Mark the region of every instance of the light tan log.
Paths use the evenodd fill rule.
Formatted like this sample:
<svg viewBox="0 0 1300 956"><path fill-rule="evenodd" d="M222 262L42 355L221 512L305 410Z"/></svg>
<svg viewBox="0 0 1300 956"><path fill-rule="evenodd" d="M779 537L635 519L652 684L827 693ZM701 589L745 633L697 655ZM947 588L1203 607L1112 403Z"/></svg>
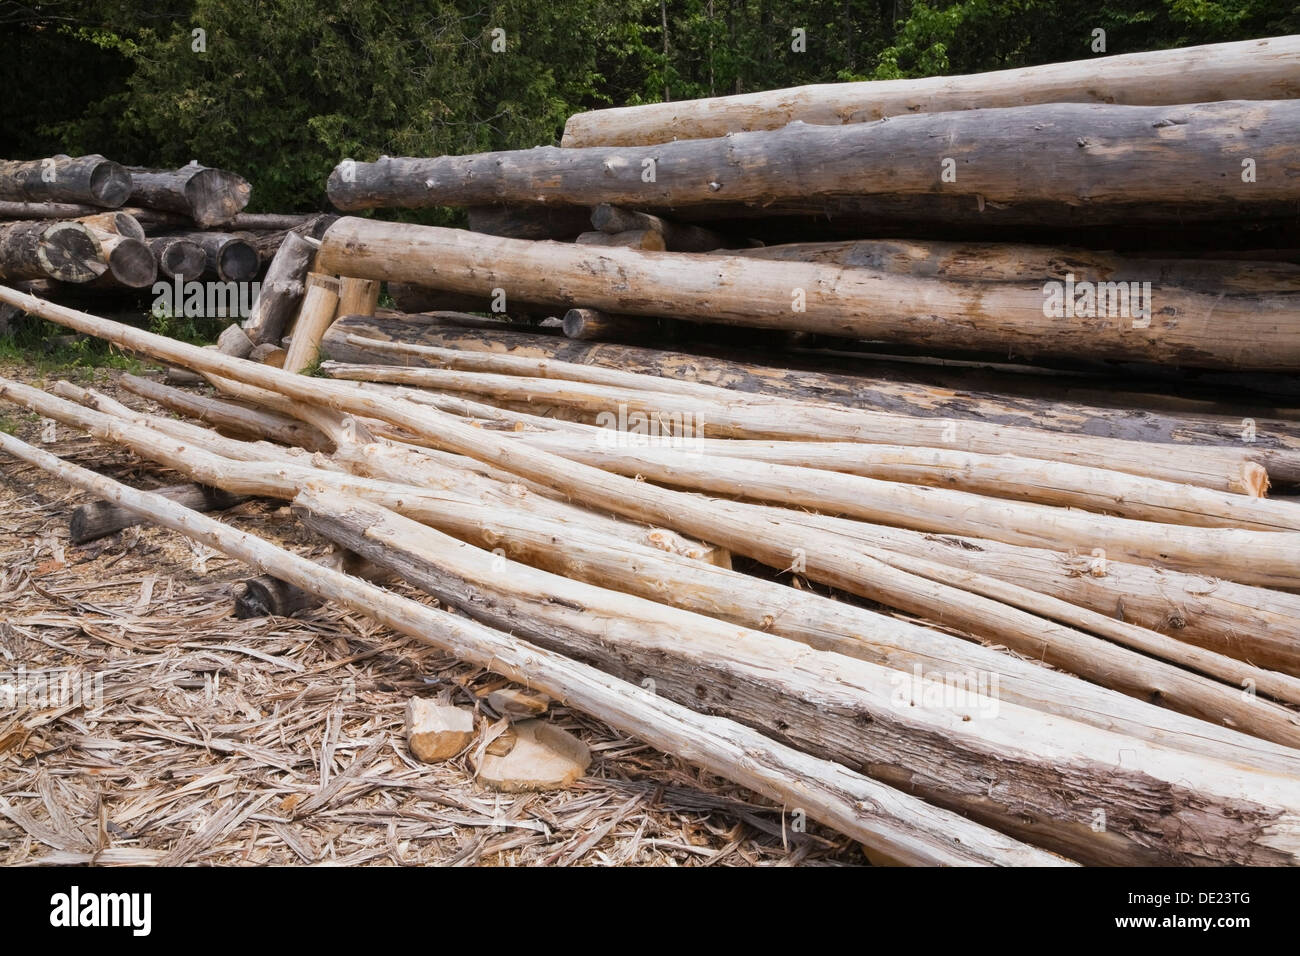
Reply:
<svg viewBox="0 0 1300 956"><path fill-rule="evenodd" d="M677 391L653 391L606 384L438 369L367 366L355 378L455 390L505 400L545 398L555 404L580 409L593 418L641 412L662 423L690 423L705 435L757 439L853 441L871 444L901 444L911 447L952 447L982 454L1015 454L1023 457L1078 464L1240 493L1259 495L1268 487L1265 470L1235 449L1161 445L1069 435L978 423L912 418L813 403L750 399L747 395L727 402L704 391L710 387L678 382L672 385ZM593 369L582 377L611 379L619 370ZM323 366L331 376L352 375L338 362ZM464 361L483 362L482 355ZM700 390L686 395L688 385Z"/></svg>
<svg viewBox="0 0 1300 956"><path fill-rule="evenodd" d="M1300 37L1280 37L1111 56L970 75L815 85L724 97L600 110L574 114L567 121L562 141L564 147L644 145L678 139L714 137L747 130L778 129L794 121L830 125L867 122L904 114L1063 102L1150 105L1204 102L1229 99L1275 99L1300 96Z"/></svg>
<svg viewBox="0 0 1300 956"><path fill-rule="evenodd" d="M1216 294L1248 294L1293 290L1300 286L1300 265L1278 262L1203 259L1136 257L1092 250L1012 243L927 241L923 240L860 240L854 241L800 243L731 250L728 254L766 260L809 262L878 270L892 274L989 282L1062 280L1071 273L1079 281L1149 281L1157 284L1196 288Z"/></svg>
<svg viewBox="0 0 1300 956"><path fill-rule="evenodd" d="M0 435L0 450L30 462L72 484L109 499L252 566L263 569L323 598L339 601L393 629L541 691L646 742L691 761L778 802L805 809L810 816L888 854L919 864L993 863L1048 865L1060 859L1029 847L871 781L836 764L812 758L730 721L702 716L589 667L460 618L424 606L300 557L145 492L138 492L60 460L7 435ZM1286 859L1293 850L1264 848L1249 849L1243 856Z"/></svg>
<svg viewBox="0 0 1300 956"><path fill-rule="evenodd" d="M924 704L915 684L892 706L905 675L839 657L839 674L817 676L818 663L805 647L792 660L784 643L629 597L617 603L603 591L515 564L506 575L491 576L494 556L359 500L310 489L294 505L312 527L466 611L546 641L566 641L634 680L653 675L660 692L729 711L748 724L772 720L763 703L762 684L774 674L785 687L782 734L803 745L910 784L929 798L1091 863L1113 860L1115 852L1151 858L1131 843L1136 805L1117 762L1105 778L1114 798L1106 817L1127 816L1132 822L1106 828L1121 831L1119 847L1091 826L1088 835L1078 832L1079 806L1060 806L1060 816L1050 822L1041 816L1043 796L1072 786L1040 761L1045 750L1068 748L1070 764L1096 762L1100 748L1120 746L1124 738L1002 702L995 713L959 706L962 718L950 722L947 708ZM1179 781L1213 805L1224 784L1200 770L1223 772L1228 765L1182 755L1174 764ZM1191 841L1171 839L1166 818L1161 825L1160 849L1190 861L1200 855L1203 830ZM935 774L908 746L919 737L944 750L942 774ZM1132 764L1151 780L1163 778L1154 748L1145 743ZM834 726L839 713L861 713L868 731L842 738ZM1155 811L1148 804L1136 814L1149 825L1169 814L1168 804ZM982 783L990 757L999 768L997 789ZM1266 787L1291 792L1298 785L1275 778ZM1082 793L1094 792L1098 784L1077 783ZM820 714L825 727L806 736ZM678 631L691 634L689 642L675 639ZM992 741L1015 741L1010 751ZM552 600L549 588L557 589L563 600ZM672 626L689 620L693 627Z"/></svg>
<svg viewBox="0 0 1300 956"><path fill-rule="evenodd" d="M296 321L293 326L290 343L283 367L286 372L299 373L314 363L318 358L321 339L335 316L339 299L339 280L333 276L314 272L307 275L306 290Z"/></svg>
<svg viewBox="0 0 1300 956"><path fill-rule="evenodd" d="M497 287L522 300L632 314L667 315L711 323L805 331L952 349L989 350L1020 355L1083 356L1221 368L1284 369L1300 365L1300 293L1225 298L1167 286L1151 286L1150 317L1049 318L1043 283L972 283L910 277L809 263L757 261L741 256L701 255L543 243L484 236L467 231L343 217L323 236L317 269L371 278L415 282L456 292L480 294Z"/></svg>
<svg viewBox="0 0 1300 956"><path fill-rule="evenodd" d="M975 634L992 629L1034 657L1073 656L1068 667L1079 673L1096 672L1106 645L1079 646L1076 633L1015 608L899 570L883 561L804 528L767 517L757 518L744 505L697 498L617 476L534 449L459 421L453 416L400 399L374 397L358 388L270 369L67 308L0 286L0 299L68 327L171 362L272 390L294 399L389 422L439 446L493 464L576 497L589 506L692 534L776 567L786 567L794 555L806 556L806 577L906 610L942 608ZM1153 683L1149 670L1125 665L1106 677L1138 695L1149 696L1158 688L1161 702L1221 721L1229 711L1236 726L1259 725L1265 737L1295 737L1296 718L1257 699L1248 704L1234 697L1196 704L1203 683L1172 668ZM1142 633L1140 639L1150 647L1159 646L1161 635ZM1017 600L1039 600L1021 589L1013 594ZM967 587L986 587L988 582L968 580Z"/></svg>
<svg viewBox="0 0 1300 956"><path fill-rule="evenodd" d="M239 325L232 324L224 329L218 337L217 345L219 350L225 354L244 359L250 355L254 347L251 340Z"/></svg>
<svg viewBox="0 0 1300 956"><path fill-rule="evenodd" d="M93 214L76 217L76 221L86 226L102 232L111 232L127 238L142 240L146 238L144 229L138 220L127 212L121 209L110 211L103 211Z"/></svg>
<svg viewBox="0 0 1300 956"><path fill-rule="evenodd" d="M247 408L167 386L129 373L122 373L116 381L128 391L182 414L201 420L229 432L263 438L313 451L327 450L333 444L315 428L271 411L255 408Z"/></svg>
<svg viewBox="0 0 1300 956"><path fill-rule="evenodd" d="M306 287L306 280L315 256L317 245L293 232L285 236L266 272L250 316L243 324L244 331L255 345L272 344L277 346L287 327L298 310Z"/></svg>
<svg viewBox="0 0 1300 956"><path fill-rule="evenodd" d="M1088 508L1141 519L1202 526L1245 527L1261 530L1300 530L1300 509L1263 499L1099 468L1005 454L989 455L942 448L821 441L758 441L738 439L715 440L705 437L709 422L700 419L698 432L689 432L691 450L944 487L956 487L989 495ZM414 355L436 361L447 369L645 389L701 399L705 402L764 402L763 396L753 397L702 383L675 381L614 369L507 354L470 353L410 343L369 340L365 347L398 357ZM420 370L396 371L387 366L327 363L323 370L340 378L396 381L416 385L462 380ZM566 430L582 434L596 444L610 444L612 427L628 429L628 417L615 414L603 429L571 423ZM689 429L697 417L641 421L643 437L668 435L674 422ZM553 420L524 415L521 420L546 430L554 428ZM578 441L574 438L545 437L537 441ZM639 436L633 432L622 439L635 442ZM511 380L493 380L509 386Z"/></svg>
<svg viewBox="0 0 1300 956"><path fill-rule="evenodd" d="M153 384L148 391L149 397L177 410L227 422L234 431L275 438L290 432L272 409L295 414L321 443L335 442L338 467L354 470L358 475L379 475L408 483L410 476L400 474L415 467L429 488L477 496L494 505L534 514L565 526L588 525L617 541L636 544L711 565L729 567L727 554L720 549L691 540L664 528L648 527L583 509L551 495L532 493L515 479L504 480L444 468L439 471L425 458L415 463L399 454L395 460L384 445L367 446L364 453L358 451L359 436L366 435L367 423L290 401L276 394L216 377L215 384L242 398L267 404L263 394L276 398L261 414L211 398L196 404L197 396ZM232 440L183 422L143 414L99 393L59 381L53 389L56 394L125 421L142 424L165 435L192 443L224 457L246 462L278 462L292 469L312 468L314 461L297 448ZM271 483L257 486L270 496L290 494L300 486ZM140 455L155 455L157 444L131 445ZM109 423L83 418L67 419L83 426L104 427ZM53 414L67 414L69 410L50 407ZM170 464L185 467L184 463L169 459Z"/></svg>
<svg viewBox="0 0 1300 956"><path fill-rule="evenodd" d="M339 279L339 296L335 318L350 314L373 315L377 307L380 290L380 283L374 280L353 278L345 275Z"/></svg>
<svg viewBox="0 0 1300 956"><path fill-rule="evenodd" d="M434 367L447 364L442 349L457 354L489 352L639 373L659 383L655 390L666 390L668 381L677 380L720 386L739 393L821 402L892 413L905 419L930 418L959 422L973 419L988 425L1031 425L1037 430L1112 438L1170 444L1233 445L1264 466L1277 481L1300 482L1300 442L1258 414L1253 442L1244 443L1240 403L1226 394L1225 416L1151 411L1157 400L1147 391L1134 396L1129 404L1142 411L1104 407L1117 389L1103 385L1104 392L1090 397L1090 404L1060 398L1072 388L1058 376L1043 379L1038 393L1027 395L1015 385L1020 380L1000 375L991 386L987 379L973 380L969 375L936 377L929 369L841 363L831 373L808 363L826 364L822 356L782 356L782 366L771 365L772 356L742 352L738 361L735 348L698 354L625 345L586 344L536 330L509 329L500 324L472 330L431 317L385 314L370 318L344 318L331 327L326 339L333 359L360 364L386 363Z"/></svg>

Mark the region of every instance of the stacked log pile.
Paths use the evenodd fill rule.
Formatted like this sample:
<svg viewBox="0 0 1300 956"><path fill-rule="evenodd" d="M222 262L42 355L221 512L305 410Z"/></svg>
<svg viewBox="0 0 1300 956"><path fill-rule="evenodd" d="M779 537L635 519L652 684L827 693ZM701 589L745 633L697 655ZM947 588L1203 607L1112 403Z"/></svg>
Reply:
<svg viewBox="0 0 1300 956"><path fill-rule="evenodd" d="M206 279L221 282L251 282L263 273L288 234L317 238L334 216L253 214L243 212L251 198L251 185L238 174L193 163L176 170L160 170L123 166L97 155L73 158L61 156L29 161L0 161L0 278L12 282L39 281L33 289L75 299L78 293L147 291L159 279L181 282Z"/></svg>
<svg viewBox="0 0 1300 956"><path fill-rule="evenodd" d="M1285 242L1300 195L1293 131L1300 118L1300 38L1291 37L966 78L836 86L574 116L558 149L340 165L328 187L339 208L467 206L468 231L343 217L314 244L291 233L273 256L257 311L206 350L0 286L0 302L203 377L194 390L124 375L130 404L65 382L44 390L0 379L0 398L184 476L162 494L140 493L0 434L0 447L94 496L76 528L82 538L150 520L249 563L258 607L280 613L331 600L536 689L859 840L875 860L917 864L1294 864L1300 861L1300 446L1300 259ZM202 514L249 496L277 499L349 557L354 575L314 564ZM1135 226L1129 249L1106 244L1026 242L1069 223ZM1090 311L1120 284L1150 287L1138 312ZM393 579L424 591L455 615L398 596ZM1057 280L1069 310L1047 310ZM382 282L401 312L378 308Z"/></svg>

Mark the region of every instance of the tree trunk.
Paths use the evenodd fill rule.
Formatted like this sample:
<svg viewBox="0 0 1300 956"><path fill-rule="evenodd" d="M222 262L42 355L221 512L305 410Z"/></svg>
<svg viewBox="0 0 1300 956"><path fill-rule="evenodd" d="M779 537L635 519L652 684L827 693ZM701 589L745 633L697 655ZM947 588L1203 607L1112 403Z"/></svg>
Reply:
<svg viewBox="0 0 1300 956"><path fill-rule="evenodd" d="M118 288L137 289L151 286L157 278L158 266L152 251L144 240L125 236L116 232L103 231L92 227L92 231L99 243L102 255L108 266L107 270L95 280L96 284L111 285Z"/></svg>
<svg viewBox="0 0 1300 956"><path fill-rule="evenodd" d="M243 324L244 331L255 345L270 344L277 346L300 306L305 290L307 277L316 253L316 245L295 233L289 233L279 247L262 282L250 316Z"/></svg>
<svg viewBox="0 0 1300 956"><path fill-rule="evenodd" d="M0 161L0 200L81 204L104 208L121 207L131 193L131 177L125 168L99 155L75 157L60 155L51 158L28 161Z"/></svg>
<svg viewBox="0 0 1300 956"><path fill-rule="evenodd" d="M346 181L337 167L328 180L329 198L340 210L491 203L621 205L659 209L721 204L757 205L825 198L948 196L969 198L973 206L994 203L1080 204L1097 209L1112 204L1205 205L1236 201L1251 206L1300 200L1300 171L1289 166L1294 146L1292 132L1300 122L1300 101L1271 100L1152 106L1053 104L899 116L884 122L819 127L796 122L781 129L636 147L536 148L527 150L434 158L392 158L353 166ZM1243 182L1243 159L1276 172Z"/></svg>
<svg viewBox="0 0 1300 956"><path fill-rule="evenodd" d="M202 228L227 225L247 205L251 196L251 187L246 180L234 173L193 163L176 170L156 170L134 167L129 169L133 185L129 202L146 207L185 215Z"/></svg>
<svg viewBox="0 0 1300 956"><path fill-rule="evenodd" d="M975 283L911 277L808 263L760 261L741 256L700 255L539 243L483 236L469 232L346 217L334 224L323 238L318 268L374 279L412 281L457 292L484 294L496 287L524 300L644 315L667 315L714 323L786 329L931 346L1044 356L1077 355L1205 367L1282 370L1300 365L1300 294L1222 297L1169 286L1152 286L1131 296L1127 285L1101 290L1091 309L1075 307L1074 287L1060 284L1061 311L1097 313L1070 319L1049 316L1054 300L1040 283Z"/></svg>
<svg viewBox="0 0 1300 956"><path fill-rule="evenodd" d="M405 369L394 366L371 366L376 377L423 381L475 394L510 395L530 401L549 396L555 404L582 410L589 419L620 408L644 412L657 421L701 424L709 437L793 440L847 441L916 447L946 448L993 455L1014 454L1023 457L1065 462L1258 496L1269 487L1266 470L1241 448L1172 445L1059 433L973 421L956 422L899 415L811 402L738 395L715 387L680 381L664 382L660 391L649 391L653 385L628 388L627 372L583 366L586 372L572 371L573 381L534 380L508 376L481 377L439 369ZM582 379L602 379L590 385Z"/></svg>
<svg viewBox="0 0 1300 956"><path fill-rule="evenodd" d="M536 689L667 752L678 755L776 801L808 810L808 815L902 861L925 864L984 863L1043 865L1060 861L861 776L833 763L813 758L730 721L702 716L590 667L484 627L397 596L357 578L327 568L147 493L137 492L0 434L0 448L88 491L106 496L160 523L326 599L335 600L405 634ZM1235 834L1233 859L1283 861L1299 854L1286 846L1268 851L1241 832ZM1246 814L1237 829L1256 827L1253 814ZM1252 807L1247 800L1239 805L1239 813ZM1199 812L1188 808L1178 813L1195 816Z"/></svg>
<svg viewBox="0 0 1300 956"><path fill-rule="evenodd" d="M127 238L143 241L146 237L143 226L129 213L119 209L114 211L103 212L77 217L76 221L91 228L104 232L114 233Z"/></svg>
<svg viewBox="0 0 1300 956"><path fill-rule="evenodd" d="M600 110L575 114L567 121L562 142L565 148L646 145L673 139L709 138L749 130L775 130L795 121L834 126L918 113L1068 102L1140 105L1161 105L1229 100L1265 100L1300 97L1300 37L1282 37L1113 56L971 75L814 85L718 98Z"/></svg>
<svg viewBox="0 0 1300 956"><path fill-rule="evenodd" d="M380 291L380 283L374 280L360 279L344 276L339 280L339 298L337 306L336 318L350 314L373 316L376 310Z"/></svg>
<svg viewBox="0 0 1300 956"><path fill-rule="evenodd" d="M475 232L518 239L571 241L590 228L589 210L584 206L565 208L552 208L526 204L513 206L493 204L473 206L468 210L469 229ZM356 164L359 169L369 164Z"/></svg>
<svg viewBox="0 0 1300 956"><path fill-rule="evenodd" d="M261 261L256 248L238 234L220 232L193 231L167 234L173 237L187 240L201 247L206 257L205 274L224 282L243 282L255 280L260 270Z"/></svg>
<svg viewBox="0 0 1300 956"><path fill-rule="evenodd" d="M98 240L89 228L78 223L35 220L0 224L0 279L11 282L33 279L54 279L65 282L85 283L108 270Z"/></svg>
<svg viewBox="0 0 1300 956"><path fill-rule="evenodd" d="M160 272L168 278L180 277L184 280L199 280L207 266L207 254L203 248L191 240L176 236L163 236L145 240L155 257Z"/></svg>
<svg viewBox="0 0 1300 956"><path fill-rule="evenodd" d="M70 539L73 544L81 545L145 522L138 515L111 501L100 500L79 506L73 513L69 523ZM184 507L199 511L225 510L248 500L245 496L233 495L219 489L197 484L188 483L156 489L152 492Z"/></svg>
<svg viewBox="0 0 1300 956"><path fill-rule="evenodd" d="M305 295L291 333L289 345L283 367L285 371L295 373L301 372L317 361L322 338L335 317L339 299L339 279L329 275L313 272L308 275Z"/></svg>

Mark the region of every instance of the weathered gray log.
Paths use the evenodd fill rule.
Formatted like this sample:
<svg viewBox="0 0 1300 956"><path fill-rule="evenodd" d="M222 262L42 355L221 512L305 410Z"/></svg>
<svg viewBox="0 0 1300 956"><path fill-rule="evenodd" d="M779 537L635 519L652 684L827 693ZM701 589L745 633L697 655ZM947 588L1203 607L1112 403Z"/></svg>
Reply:
<svg viewBox="0 0 1300 956"><path fill-rule="evenodd" d="M296 233L289 233L279 247L260 285L259 292L250 316L243 324L244 331L255 345L270 344L277 345L299 308L306 288L306 280L316 253L316 244Z"/></svg>
<svg viewBox="0 0 1300 956"><path fill-rule="evenodd" d="M601 204L592 211L591 218L592 225L602 232L613 234L646 229L657 233L663 238L666 250L682 252L706 252L736 245L717 233L699 226L677 223L660 217L607 204Z"/></svg>
<svg viewBox="0 0 1300 956"><path fill-rule="evenodd" d="M168 278L180 277L187 280L196 280L201 277L207 265L207 254L203 248L191 240L180 236L160 236L145 240L154 255L160 272Z"/></svg>
<svg viewBox="0 0 1300 956"><path fill-rule="evenodd" d="M108 266L107 271L93 281L97 284L119 288L134 289L144 288L153 284L158 275L158 264L151 249L144 240L90 227L99 243L102 257Z"/></svg>
<svg viewBox="0 0 1300 956"><path fill-rule="evenodd" d="M54 279L64 282L85 283L104 273L109 268L103 257L99 241L89 228L79 223L67 221L36 220L0 223L0 277L6 281Z"/></svg>
<svg viewBox="0 0 1300 956"><path fill-rule="evenodd" d="M202 248L206 256L205 273L222 281L245 282L256 278L260 270L260 259L256 249L241 236L231 233L212 231L193 231L170 234L176 237L186 239Z"/></svg>
<svg viewBox="0 0 1300 956"><path fill-rule="evenodd" d="M564 208L539 207L534 205L513 206L479 205L468 209L468 222L470 230L487 234L521 239L570 241L589 228L589 211L583 206Z"/></svg>
<svg viewBox="0 0 1300 956"><path fill-rule="evenodd" d="M458 292L482 294L495 287L526 300L641 315L669 315L710 323L773 328L1031 356L1083 355L1200 367L1288 370L1300 366L1300 293L1222 297L1172 286L1090 286L1092 308L1068 280L1051 289L1037 282L976 283L912 277L809 263L761 261L742 256L673 253L521 241L450 229L345 217L334 224L324 236L316 268L357 277L414 282ZM1056 291L1062 317L1055 315L1052 291Z"/></svg>
<svg viewBox="0 0 1300 956"><path fill-rule="evenodd" d="M1150 105L1300 97L1300 37L1280 37L1119 55L969 75L814 85L713 98L598 110L572 115L565 126L563 147L645 145L675 139L709 138L749 130L778 129L794 121L835 126L915 113L1066 102Z"/></svg>
<svg viewBox="0 0 1300 956"><path fill-rule="evenodd" d="M547 148L428 159L391 158L332 172L328 184L330 199L340 209L466 205L488 202L547 204L612 203L647 208L674 208L705 204L764 204L809 198L938 195L980 197L982 203L1073 203L1093 207L1138 203L1181 204L1293 202L1300 198L1300 169L1293 167L1294 130L1300 123L1300 101L1282 100L1151 107L1067 104L900 116L887 121L831 127L795 123L781 129L642 147ZM1248 159L1262 172L1244 182L1243 163Z"/></svg>
<svg viewBox="0 0 1300 956"><path fill-rule="evenodd" d="M77 217L76 221L91 228L106 232L114 233L123 237L139 240L144 240L146 236L144 228L136 218L125 211L119 209L111 211L103 211L93 214Z"/></svg>
<svg viewBox="0 0 1300 956"><path fill-rule="evenodd" d="M124 167L99 155L72 157L59 155L50 158L28 161L0 161L0 199L12 201L28 201L82 204L105 208L121 207L131 193L131 177Z"/></svg>
<svg viewBox="0 0 1300 956"><path fill-rule="evenodd" d="M73 544L81 545L145 522L136 514L113 502L100 500L77 506L69 522L70 539ZM248 500L247 496L235 495L212 487L191 483L155 488L152 492L185 507L198 511L213 511L227 509Z"/></svg>
<svg viewBox="0 0 1300 956"><path fill-rule="evenodd" d="M246 180L234 173L193 163L176 170L157 170L135 167L129 169L132 184L130 203L185 215L200 227L207 228L228 224L247 205L251 196L251 186Z"/></svg>

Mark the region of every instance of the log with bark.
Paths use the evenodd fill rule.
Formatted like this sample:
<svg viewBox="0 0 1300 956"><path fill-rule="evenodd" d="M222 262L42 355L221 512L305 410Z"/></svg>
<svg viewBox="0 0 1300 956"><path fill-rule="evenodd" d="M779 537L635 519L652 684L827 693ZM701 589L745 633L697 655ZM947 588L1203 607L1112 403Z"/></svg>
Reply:
<svg viewBox="0 0 1300 956"><path fill-rule="evenodd" d="M0 278L12 282L34 279L49 279L75 283L85 283L104 273L108 267L104 260L98 239L88 227L76 222L34 220L0 224Z"/></svg>
<svg viewBox="0 0 1300 956"><path fill-rule="evenodd" d="M100 246L100 254L109 268L93 282L116 288L135 289L145 288L153 284L158 274L158 265L153 252L147 243L142 238L132 238L114 231L108 231L90 227Z"/></svg>
<svg viewBox="0 0 1300 956"><path fill-rule="evenodd" d="M544 207L533 205L507 205L472 205L467 211L469 230L479 233L521 239L571 241L590 228L590 212L585 206L563 207ZM369 164L357 164L357 168L364 168Z"/></svg>
<svg viewBox="0 0 1300 956"><path fill-rule="evenodd" d="M1300 365L1300 292L1222 297L1166 284L1133 291L1126 285L1088 287L1093 305L1088 307L1083 288L1064 281L1050 291L1040 282L977 283L896 275L810 263L761 261L741 256L701 255L544 243L485 236L465 231L344 217L333 225L322 240L318 269L365 278L412 282L480 296L497 287L523 300L653 316L665 314L704 322L803 331L939 347L997 351L1024 356L1081 355L1202 367L1283 370ZM1054 317L1053 305L1059 299L1061 313L1075 318Z"/></svg>
<svg viewBox="0 0 1300 956"><path fill-rule="evenodd" d="M125 168L99 155L72 157L59 155L49 158L27 161L0 160L0 198L9 201L28 201L79 204L102 208L121 207L131 193L132 183L130 175Z"/></svg>
<svg viewBox="0 0 1300 956"><path fill-rule="evenodd" d="M162 236L145 239L154 256L160 272L169 279L179 277L185 280L196 280L201 277L207 265L207 254L203 248L191 240L180 236Z"/></svg>
<svg viewBox="0 0 1300 956"><path fill-rule="evenodd" d="M399 597L359 579L319 565L150 494L128 488L0 434L0 449L90 492L107 497L147 517L321 597L338 601L403 633L526 684L668 752L676 754L777 801L804 808L810 816L907 863L1053 863L1058 859L1013 841L830 762L813 758L730 721L703 716L592 668L482 626ZM1252 846L1234 853L1234 858L1282 861L1294 852L1285 848L1268 850Z"/></svg>
<svg viewBox="0 0 1300 956"><path fill-rule="evenodd" d="M197 245L204 250L205 258L204 274L225 282L246 282L255 279L260 271L261 261L255 247L238 234L214 231L193 231L167 234L176 238L184 239Z"/></svg>
<svg viewBox="0 0 1300 956"><path fill-rule="evenodd" d="M1300 121L1300 100L1263 100L1153 106L1054 104L899 116L882 122L823 127L796 122L780 129L638 147L537 148L519 151L433 158L392 158L335 169L328 180L329 199L341 210L393 207L463 206L491 202L574 205L607 203L659 210L728 204L768 208L774 203L886 197L969 199L972 209L989 203L1079 205L1103 214L1113 205L1126 221L1143 220L1142 204L1202 206L1236 203L1255 210L1300 199L1300 172L1291 169L1292 131ZM1248 179L1242 173L1245 159L1275 172Z"/></svg>
<svg viewBox="0 0 1300 956"><path fill-rule="evenodd" d="M191 163L177 170L157 170L134 167L129 168L132 185L129 200L131 204L184 215L202 228L227 225L247 205L251 197L251 187L247 181L235 173Z"/></svg>
<svg viewBox="0 0 1300 956"><path fill-rule="evenodd" d="M608 233L597 230L582 233L575 240L576 244L603 247L622 247L654 251L664 251L666 247L662 233L649 229L641 229L615 233Z"/></svg>
<svg viewBox="0 0 1300 956"><path fill-rule="evenodd" d="M277 346L300 306L317 247L313 241L291 232L279 246L262 282L250 316L243 324L244 331L255 346L270 344Z"/></svg>
<svg viewBox="0 0 1300 956"><path fill-rule="evenodd" d="M647 145L671 140L717 137L735 132L778 129L795 121L834 126L918 113L1065 102L1146 105L1300 97L1300 37L1280 37L1120 55L968 75L815 85L722 97L590 111L570 116L561 142L564 147Z"/></svg>

